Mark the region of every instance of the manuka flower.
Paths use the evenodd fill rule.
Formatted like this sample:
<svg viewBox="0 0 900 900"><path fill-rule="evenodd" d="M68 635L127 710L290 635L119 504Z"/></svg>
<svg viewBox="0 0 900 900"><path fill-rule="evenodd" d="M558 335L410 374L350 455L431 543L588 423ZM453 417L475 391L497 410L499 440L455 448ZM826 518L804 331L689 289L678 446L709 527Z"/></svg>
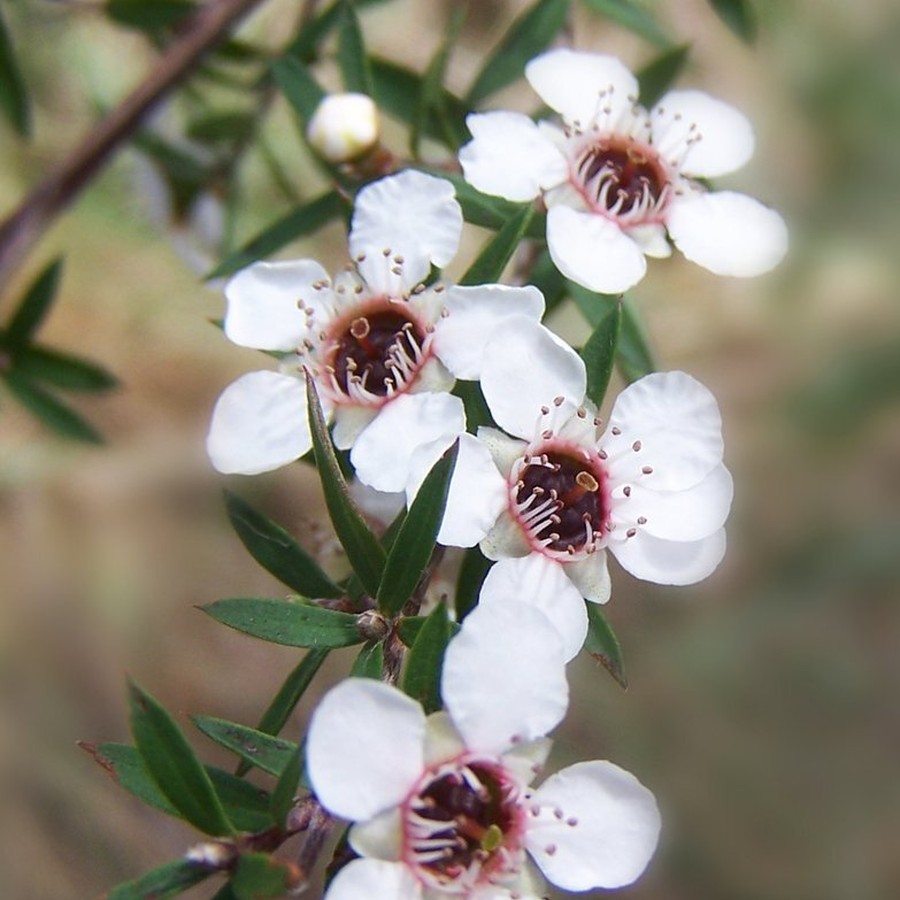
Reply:
<svg viewBox="0 0 900 900"><path fill-rule="evenodd" d="M456 253L462 229L462 214L450 183L415 171L406 171L366 186L357 197L348 245L355 263L332 279L314 260L256 263L236 274L226 285L225 333L234 343L285 354L278 370L247 373L226 388L215 406L207 446L212 462L220 472L254 474L280 467L310 450L303 369L315 379L326 416L334 421L334 441L341 448L353 447L351 458L362 480L381 491L403 490L408 457L417 446L444 437L448 444L465 426L462 402L448 393L456 378L478 378L485 344L501 320L525 317L539 320L545 306L541 293L533 287L423 285L432 264L443 267ZM398 403L399 433L369 435L361 446L355 445L382 411Z"/></svg>
<svg viewBox="0 0 900 900"><path fill-rule="evenodd" d="M446 651L441 689L446 711L426 716L420 705L394 688L374 680L350 678L328 692L313 715L307 739L307 769L314 792L327 811L354 823L349 832L349 844L360 857L343 867L327 889L326 900L357 900L362 897L422 900L457 897L475 900L535 900L544 895L542 875L559 888L576 891L624 886L639 877L655 850L661 822L653 795L629 773L606 761L579 762L551 776L535 789L530 786L550 751L547 733L564 717L568 696L560 639L545 617L536 610L509 603L473 610Z"/></svg>
<svg viewBox="0 0 900 900"><path fill-rule="evenodd" d="M481 427L476 436L463 436L438 541L454 546L480 545L483 554L497 562L488 575L502 589L538 606L557 626L571 654L577 651L584 636L586 614L581 598L605 603L610 589L605 550L609 550L627 571L639 578L662 584L687 585L709 576L721 560L725 547L724 523L732 502L732 479L724 465L720 414L714 396L696 380L683 372L653 373L631 384L617 398L605 426L584 396L586 379L583 363L574 351L531 322L521 321L504 327L505 360L493 360L490 343L480 383L493 419L503 430ZM436 455L433 447L422 447L413 455L408 494L413 497Z"/></svg>
<svg viewBox="0 0 900 900"><path fill-rule="evenodd" d="M542 196L547 208L547 242L554 264L565 275L589 289L604 293L621 293L645 276L645 256L666 257L672 253L667 236L686 257L719 275L753 276L770 270L780 261L787 249L787 231L781 216L748 196L730 191L709 192L696 179L723 175L742 167L752 155L755 140L748 120L730 106L696 90L671 90L649 112L637 104L638 80L615 57L557 49L541 55L526 65L526 78L545 103L561 115L563 128L507 111L470 115L466 121L474 139L459 151L465 177L477 190L521 202Z"/></svg>

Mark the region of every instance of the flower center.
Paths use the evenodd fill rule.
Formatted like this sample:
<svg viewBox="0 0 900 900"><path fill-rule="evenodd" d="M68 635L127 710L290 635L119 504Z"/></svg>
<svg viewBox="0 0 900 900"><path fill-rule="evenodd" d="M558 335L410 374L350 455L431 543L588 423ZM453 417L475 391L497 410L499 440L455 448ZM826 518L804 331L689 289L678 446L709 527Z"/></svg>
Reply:
<svg viewBox="0 0 900 900"><path fill-rule="evenodd" d="M496 764L487 761L455 762L440 765L408 803L406 821L407 848L413 865L426 883L454 892L452 888L467 889L488 877L502 880L503 876L515 874L522 851L523 815L517 784Z"/></svg>
<svg viewBox="0 0 900 900"><path fill-rule="evenodd" d="M545 549L570 555L583 551L591 552L609 516L609 497L605 486L606 474L599 462L586 453L586 458L562 450L551 450L542 454L524 458L513 491L517 517L531 539Z"/></svg>
<svg viewBox="0 0 900 900"><path fill-rule="evenodd" d="M350 321L333 341L330 363L337 388L346 396L356 399L373 399L386 397L404 388L418 372L424 362L423 346L426 336L421 327L403 311L392 308L361 313Z"/></svg>
<svg viewBox="0 0 900 900"><path fill-rule="evenodd" d="M669 193L669 178L657 153L649 147L626 138L613 136L599 140L584 148L574 161L574 175L577 187L591 207L597 211L631 219L644 219L658 212L665 203Z"/></svg>

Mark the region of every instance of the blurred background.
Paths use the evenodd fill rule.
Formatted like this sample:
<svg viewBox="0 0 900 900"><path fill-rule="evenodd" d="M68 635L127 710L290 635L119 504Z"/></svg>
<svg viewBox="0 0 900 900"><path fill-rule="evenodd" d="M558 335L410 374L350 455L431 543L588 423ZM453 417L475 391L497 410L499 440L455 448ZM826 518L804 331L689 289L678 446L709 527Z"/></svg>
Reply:
<svg viewBox="0 0 900 900"><path fill-rule="evenodd" d="M669 589L637 582L618 568L607 613L623 646L630 683L625 693L589 657L573 665L573 702L551 762L608 757L637 774L658 796L665 822L662 847L642 881L618 895L633 900L892 900L900 895L900 302L900 12L894 0L757 0L760 36L750 48L729 32L704 0L674 0L655 9L676 40L691 43L690 62L679 83L706 89L744 109L757 127L758 153L745 170L719 182L759 197L787 216L793 240L791 256L774 274L748 282L718 278L677 258L656 263L634 294L661 368L685 368L713 389L723 409L728 464L737 482L728 558L714 578L695 588ZM194 609L224 596L281 596L285 589L254 564L231 531L203 445L210 409L223 386L262 359L230 344L209 321L222 315L221 293L203 284L160 221L159 195L135 151L125 151L58 222L21 275L20 290L55 253L66 255L60 297L40 336L48 345L89 356L117 374L120 390L72 402L107 438L95 449L56 438L3 393L0 410L0 893L15 900L87 898L183 852L195 833L121 792L75 741L128 740L124 683L126 671L180 716L204 712L253 725L298 654L238 636ZM111 27L88 3L30 0L10 6L21 60L36 100L35 138L28 144L0 132L0 208L7 211L153 63L153 49L140 35ZM227 482L337 566L314 476L299 465L269 475ZM362 13L370 49L422 71L438 45L451 1L395 0ZM450 85L463 88L524 3L516 0L475 3L450 69ZM654 56L647 43L578 9L575 46L616 54L636 69ZM285 202L248 161L244 207L236 225L245 238L273 219ZM308 166L286 109L275 109L270 139L294 190L307 197ZM243 33L276 43L290 4L270 0ZM289 248L332 265L343 260L340 231ZM352 654L334 653L321 686L346 674ZM227 764L217 748L193 731L205 761ZM456 265L463 271L484 235L475 235ZM510 89L491 103L518 102L527 93ZM299 729L313 698L306 698L290 728Z"/></svg>

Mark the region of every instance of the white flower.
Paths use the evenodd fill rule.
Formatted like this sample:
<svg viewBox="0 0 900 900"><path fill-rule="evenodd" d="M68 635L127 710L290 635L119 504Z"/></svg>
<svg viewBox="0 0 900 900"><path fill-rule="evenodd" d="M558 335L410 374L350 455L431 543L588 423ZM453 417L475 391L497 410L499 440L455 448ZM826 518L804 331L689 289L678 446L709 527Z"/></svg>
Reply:
<svg viewBox="0 0 900 900"><path fill-rule="evenodd" d="M210 459L220 472L254 474L279 467L305 454L311 445L302 372L304 366L315 377L326 416L334 420L334 441L340 448L352 448L351 459L362 482L383 491L402 491L406 485L409 456L417 446L437 441L445 448L466 427L462 401L448 393L456 378L479 378L485 345L501 321L521 318L540 319L544 309L543 295L534 287L421 285L433 265L444 266L456 253L462 229L462 214L449 182L414 171L406 171L368 185L358 195L348 244L355 263L333 279L313 260L257 263L236 274L226 285L225 333L235 344L288 354L277 371L250 372L229 385L216 403L207 443ZM389 423L378 420L390 409Z"/></svg>
<svg viewBox="0 0 900 900"><path fill-rule="evenodd" d="M342 93L327 95L317 107L307 126L307 138L311 146L326 160L332 163L342 163L358 158L373 148L378 141L379 127L377 107L371 98L362 93Z"/></svg>
<svg viewBox="0 0 900 900"><path fill-rule="evenodd" d="M307 770L316 795L329 812L355 823L349 831L350 846L362 857L344 866L327 889L326 900L437 900L444 897L538 900L544 893L541 874L558 887L573 891L624 886L635 880L645 868L657 845L660 821L654 797L633 775L606 761L582 762L551 776L536 789L529 786L549 754L550 740L544 736L564 717L568 695L560 642L549 622L537 611L510 603L474 609L446 650L441 689L447 712L426 717L420 705L387 684L352 677L328 692L313 715L307 738Z"/></svg>
<svg viewBox="0 0 900 900"><path fill-rule="evenodd" d="M487 557L496 561L484 586L490 602L492 592L518 593L523 604L537 605L556 625L571 657L580 649L587 625L583 598L603 603L611 592L605 552L608 548L627 571L639 578L662 584L687 585L709 576L722 559L725 548L724 524L732 501L733 481L724 465L720 413L711 392L683 372L653 373L628 386L616 399L606 427L585 397L585 366L572 349L532 322L508 322L495 340L504 342L506 356L494 359L490 343L480 385L495 422L506 431L480 427L477 436L463 436L438 540L453 546L479 545ZM413 455L408 494L413 497L434 459L430 448L422 448Z"/></svg>
<svg viewBox="0 0 900 900"><path fill-rule="evenodd" d="M557 49L537 57L526 66L526 77L539 96L563 118L563 129L510 111L469 115L467 123L474 139L459 151L465 178L480 191L523 202L541 195L548 209L547 238L551 258L562 273L587 288L604 293L621 293L640 281L646 270L645 256L664 257L671 253L666 233L686 257L719 275L754 276L772 269L787 250L787 231L781 216L750 197L730 191L709 193L694 179L720 176L742 167L752 155L755 140L748 120L732 107L696 90L669 91L649 112L637 104L638 80L615 57Z"/></svg>

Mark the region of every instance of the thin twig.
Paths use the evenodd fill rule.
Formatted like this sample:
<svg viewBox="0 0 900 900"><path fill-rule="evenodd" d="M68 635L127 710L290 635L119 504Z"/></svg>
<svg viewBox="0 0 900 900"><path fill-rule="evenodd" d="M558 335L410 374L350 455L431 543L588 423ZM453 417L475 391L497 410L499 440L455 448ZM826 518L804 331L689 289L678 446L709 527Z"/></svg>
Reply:
<svg viewBox="0 0 900 900"><path fill-rule="evenodd" d="M0 296L2 296L13 275L57 215L65 208L105 165L117 147L135 131L150 111L183 79L204 53L211 49L241 17L260 4L263 0L212 0L189 19L179 37L172 42L151 74L124 101L93 129L81 144L27 196L20 206L0 224Z"/></svg>

